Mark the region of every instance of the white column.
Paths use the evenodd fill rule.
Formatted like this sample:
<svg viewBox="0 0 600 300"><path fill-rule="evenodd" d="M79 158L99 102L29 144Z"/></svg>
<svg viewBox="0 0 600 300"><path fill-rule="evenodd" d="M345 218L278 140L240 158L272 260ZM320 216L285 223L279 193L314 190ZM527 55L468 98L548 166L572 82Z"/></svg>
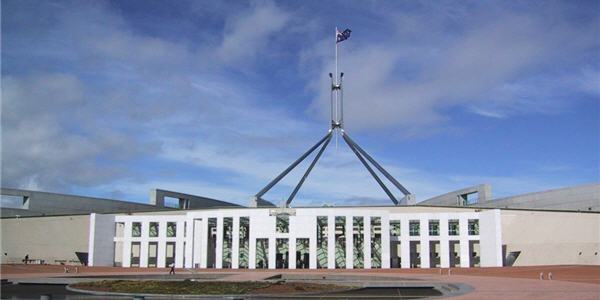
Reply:
<svg viewBox="0 0 600 300"><path fill-rule="evenodd" d="M222 268L222 264L223 258L222 259L223 251L223 218L224 217L221 216L217 217L217 231L216 244L215 267L216 269L220 269Z"/></svg>
<svg viewBox="0 0 600 300"><path fill-rule="evenodd" d="M364 219L364 244L363 242L364 248L363 252L364 254L364 268L367 269L371 269L372 265L371 256L371 217L369 216L365 216Z"/></svg>
<svg viewBox="0 0 600 300"><path fill-rule="evenodd" d="M206 252L202 247L202 235L203 237L202 228L202 219L193 219L193 245L192 250L193 262L192 267L197 268L195 267L200 267L201 263L201 252Z"/></svg>
<svg viewBox="0 0 600 300"><path fill-rule="evenodd" d="M140 254L140 267L148 268L148 248L149 226L149 222L145 221L141 223L141 233Z"/></svg>
<svg viewBox="0 0 600 300"><path fill-rule="evenodd" d="M163 221L159 222L159 235L158 243L157 248L158 246L157 253L157 267L166 267L166 229L167 223Z"/></svg>
<svg viewBox="0 0 600 300"><path fill-rule="evenodd" d="M176 231L175 235L176 239L175 243L175 267L180 268L184 267L183 266L184 257L183 257L185 252L184 245L185 237L184 239L185 221L177 221L176 224Z"/></svg>
<svg viewBox="0 0 600 300"><path fill-rule="evenodd" d="M410 268L410 246L409 223L409 216L404 214L401 220L401 233L400 237L401 243L400 248L401 246L401 268Z"/></svg>
<svg viewBox="0 0 600 300"><path fill-rule="evenodd" d="M124 232L123 241L123 245L122 250L123 248L122 259L122 266L125 267L130 267L131 265L131 236L132 224L130 221L126 222L125 221Z"/></svg>
<svg viewBox="0 0 600 300"><path fill-rule="evenodd" d="M390 269L390 236L389 217L388 213L381 216L381 265L382 269Z"/></svg>
<svg viewBox="0 0 600 300"><path fill-rule="evenodd" d="M312 228L311 233L309 236L309 269L317 269L317 218L313 217L311 222L311 226ZM295 262L294 260L294 264L295 266Z"/></svg>
<svg viewBox="0 0 600 300"><path fill-rule="evenodd" d="M461 214L459 218L460 248L460 266L467 269L470 265L469 241L468 236L468 217L463 214Z"/></svg>
<svg viewBox="0 0 600 300"><path fill-rule="evenodd" d="M296 269L296 242L297 244L296 238L292 237L291 236L288 240L289 259L288 264L288 268L291 269Z"/></svg>
<svg viewBox="0 0 600 300"><path fill-rule="evenodd" d="M255 227L256 221L252 221L257 217L250 216L249 219L249 229L250 229L248 234L249 236L249 252L248 265L249 269L255 269L256 267L256 238L255 231L256 231Z"/></svg>
<svg viewBox="0 0 600 300"><path fill-rule="evenodd" d="M233 219L232 249L231 253L232 257L232 269L238 269L239 267L239 244L240 222L240 217L238 216L234 216Z"/></svg>
<svg viewBox="0 0 600 300"><path fill-rule="evenodd" d="M449 241L448 222L448 218L447 214L440 214L439 218L440 226L440 266L443 268L448 268L450 265L450 252Z"/></svg>
<svg viewBox="0 0 600 300"><path fill-rule="evenodd" d="M208 250L208 240L209 236L208 229L208 219L205 215L200 222L201 222L200 245L199 245L201 249L200 254L200 267L203 268L207 268Z"/></svg>
<svg viewBox="0 0 600 300"><path fill-rule="evenodd" d="M328 259L327 263L328 265L328 269L335 269L335 220L335 216L330 215L329 217L328 215L328 232L327 236L328 240Z"/></svg>
<svg viewBox="0 0 600 300"><path fill-rule="evenodd" d="M271 269L275 269L276 267L276 253L277 249L276 248L276 240L274 237L270 237L268 241L269 248L268 251L268 268Z"/></svg>
<svg viewBox="0 0 600 300"><path fill-rule="evenodd" d="M194 224L194 218L188 217L185 222L188 225L184 226L185 231L185 239L186 243L185 252L185 268L192 268L196 260L193 253L194 245L194 235L195 231Z"/></svg>
<svg viewBox="0 0 600 300"><path fill-rule="evenodd" d="M346 269L352 269L353 267L353 217L349 215L345 215L346 221L345 225L346 223L345 233L346 239L345 243L346 263Z"/></svg>
<svg viewBox="0 0 600 300"><path fill-rule="evenodd" d="M420 218L420 246L421 268L430 268L430 255L429 250L430 252L429 237L428 216L426 215Z"/></svg>
<svg viewBox="0 0 600 300"><path fill-rule="evenodd" d="M479 213L480 231L479 240L480 238L481 264L482 267L499 267L503 265L502 248L502 231L500 211L499 209L483 211Z"/></svg>

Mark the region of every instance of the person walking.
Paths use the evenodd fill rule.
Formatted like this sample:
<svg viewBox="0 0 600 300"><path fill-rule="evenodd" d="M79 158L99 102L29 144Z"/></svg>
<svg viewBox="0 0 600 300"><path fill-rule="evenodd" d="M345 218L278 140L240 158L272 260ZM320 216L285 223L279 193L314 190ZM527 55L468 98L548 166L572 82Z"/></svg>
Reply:
<svg viewBox="0 0 600 300"><path fill-rule="evenodd" d="M172 263L171 262L170 267L169 275L175 275L175 265L176 264Z"/></svg>
<svg viewBox="0 0 600 300"><path fill-rule="evenodd" d="M27 264L28 264L29 259L29 255L27 253L24 259L24 263Z"/></svg>

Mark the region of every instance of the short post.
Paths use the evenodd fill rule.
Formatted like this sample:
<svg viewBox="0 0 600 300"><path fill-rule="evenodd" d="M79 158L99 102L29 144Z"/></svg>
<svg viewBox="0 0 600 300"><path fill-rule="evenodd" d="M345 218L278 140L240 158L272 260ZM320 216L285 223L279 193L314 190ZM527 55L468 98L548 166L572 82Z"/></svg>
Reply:
<svg viewBox="0 0 600 300"><path fill-rule="evenodd" d="M448 274L450 277L451 273L451 268L449 268L448 270Z"/></svg>

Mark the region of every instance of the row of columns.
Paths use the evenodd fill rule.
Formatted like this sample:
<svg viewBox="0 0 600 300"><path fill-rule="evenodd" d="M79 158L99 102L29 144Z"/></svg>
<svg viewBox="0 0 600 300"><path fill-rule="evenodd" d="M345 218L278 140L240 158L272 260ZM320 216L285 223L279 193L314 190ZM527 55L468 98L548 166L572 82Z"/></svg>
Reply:
<svg viewBox="0 0 600 300"><path fill-rule="evenodd" d="M166 256L166 242L175 242L175 267L185 267L190 268L194 267L207 268L208 255L208 218L200 219L187 219L188 226L184 226L186 221L177 221L176 237L166 238L166 221L159 221L159 237L152 238L148 236L150 221L141 221L142 229L142 237L131 237L132 222L125 222L124 235L123 239L115 238L115 242L122 240L123 244L122 262L124 266L131 266L131 242L140 242L140 267L148 267L148 248L150 242L158 242L157 267L165 266ZM458 240L460 244L460 267L469 267L470 261L469 240L478 240L478 236L468 236L468 219L459 217L459 236L448 236L448 218L440 217L439 221L440 227L440 235L433 237L429 236L428 219L420 217L420 236L409 236L409 218L401 218L401 233L399 238L401 250L401 268L410 268L410 241L419 241L421 246L421 268L429 268L431 264L429 255L430 241L440 241L440 267L450 267L450 252L449 245L451 240ZM296 247L297 239L309 238L309 268L316 269L317 265L317 258L316 229L317 215L311 222L311 234L307 237L298 237L292 234L273 236L268 236L268 268L274 269L276 265L276 238L287 238L289 255L288 267L294 270L296 266ZM389 216L381 216L381 268L390 268L390 249ZM342 215L345 219L345 249L346 259L345 269L353 269L353 257L354 215ZM363 231L364 239L363 246L364 268L372 268L371 251L371 216L356 216L363 218ZM327 236L328 243L327 256L327 267L335 270L335 220L336 216L330 214L327 218L328 227ZM234 216L232 224L232 234L231 265L233 269L239 268L239 250L240 216ZM223 268L223 217L216 217L215 268ZM256 236L253 232L252 218L250 216L249 249L249 265L251 269L256 267ZM275 231L274 221L271 230ZM185 227L188 232L184 234Z"/></svg>

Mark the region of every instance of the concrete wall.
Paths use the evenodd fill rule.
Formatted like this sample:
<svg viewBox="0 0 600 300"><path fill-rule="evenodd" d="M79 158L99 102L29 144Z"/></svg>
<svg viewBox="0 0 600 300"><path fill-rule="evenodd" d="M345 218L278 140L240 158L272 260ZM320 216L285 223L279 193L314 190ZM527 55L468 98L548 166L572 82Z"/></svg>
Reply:
<svg viewBox="0 0 600 300"><path fill-rule="evenodd" d="M591 211L600 211L600 183L589 184L571 187L531 193L487 201L480 202L474 206L483 207L512 208L524 208L537 209L560 210Z"/></svg>
<svg viewBox="0 0 600 300"><path fill-rule="evenodd" d="M110 237L115 233L115 215L100 215L95 213L90 215L89 238L88 246L89 260L89 266L112 266L114 261L114 255L113 238Z"/></svg>
<svg viewBox="0 0 600 300"><path fill-rule="evenodd" d="M25 255L28 254L30 259L43 259L48 263L54 264L58 261L79 261L74 252L88 252L88 239L90 219L89 215L79 215L77 216L65 216L20 218L2 219L0 223L1 231L1 263L21 263Z"/></svg>
<svg viewBox="0 0 600 300"><path fill-rule="evenodd" d="M454 191L441 195L419 202L418 205L433 205L456 206L463 206L459 198L468 194L478 193L479 198L478 200L479 202L491 200L492 196L491 187L489 184L482 184Z"/></svg>
<svg viewBox="0 0 600 300"><path fill-rule="evenodd" d="M514 251L521 251L520 255L515 262L515 266L574 264L600 265L600 213L552 212L508 210L502 210L501 216L502 224L502 241L506 248L506 253Z"/></svg>
<svg viewBox="0 0 600 300"><path fill-rule="evenodd" d="M205 197L198 196L182 193L171 191L156 189L152 189L150 192L150 203L158 207L165 207L165 197L168 197L178 199L178 209L199 209L209 207L234 207L239 205L228 202L218 200Z"/></svg>
<svg viewBox="0 0 600 300"><path fill-rule="evenodd" d="M2 195L19 196L25 197L26 201L20 208L14 209L1 209L2 217L41 215L45 215L88 214L93 212L100 213L130 212L156 210L157 207L146 204L108 199L51 193L7 188L2 188L0 192Z"/></svg>

